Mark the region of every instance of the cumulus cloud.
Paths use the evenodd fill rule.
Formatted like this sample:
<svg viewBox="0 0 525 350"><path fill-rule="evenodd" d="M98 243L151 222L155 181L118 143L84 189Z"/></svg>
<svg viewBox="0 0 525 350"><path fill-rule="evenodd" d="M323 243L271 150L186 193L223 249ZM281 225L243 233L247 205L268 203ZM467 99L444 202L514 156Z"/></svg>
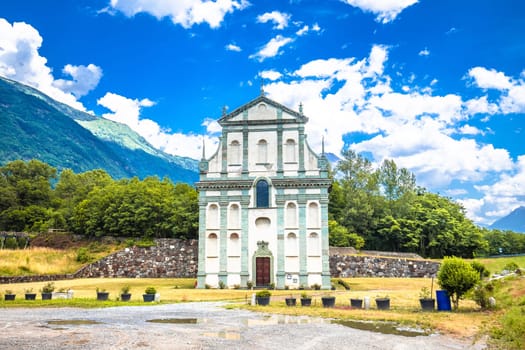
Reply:
<svg viewBox="0 0 525 350"><path fill-rule="evenodd" d="M264 71L259 74L261 78L266 79L273 81L280 79L282 76L282 74L281 73L274 70L266 70L268 71Z"/></svg>
<svg viewBox="0 0 525 350"><path fill-rule="evenodd" d="M189 28L196 24L206 23L212 28L219 28L226 14L245 9L251 4L245 0L222 0L218 1L196 0L187 0L183 1L177 0L111 0L109 7L104 12L112 13L116 10L121 12L127 16L131 17L139 13L147 13L159 19L169 17L174 24L178 24L185 28Z"/></svg>
<svg viewBox="0 0 525 350"><path fill-rule="evenodd" d="M102 76L102 69L94 64L76 66L67 63L63 70L63 74L71 76L72 80L59 79L54 82L54 85L63 91L74 95L78 98L84 96L97 86Z"/></svg>
<svg viewBox="0 0 525 350"><path fill-rule="evenodd" d="M385 159L394 159L400 167L405 167L416 174L419 184L433 190L449 191L459 197L472 196L472 193L460 192L454 187L455 183L475 183L481 186L470 189L476 193L478 200L465 199L461 201L469 211L469 216L478 222L486 224L489 220L483 211L498 213L494 208L499 205L509 208L517 204L516 195L503 204L494 198L504 193L522 193L514 188L525 181L513 160L507 150L479 142L475 138L491 130L483 130L469 121L479 114L490 115L518 108L522 100L522 81L488 69L471 70L472 76L478 78L479 87L496 86L502 88L501 97L490 100L480 89L481 96L468 99L456 94L434 95L431 86L437 82L432 79L428 87L414 88L415 77L408 77L406 89L393 87L391 77L387 74L388 68L389 47L374 44L367 57L355 57L316 59L299 66L295 71L281 72L282 76L264 86L269 97L295 109L302 103L304 112L309 119L307 126L308 140L313 149L319 151L323 136L325 140L325 151L339 155L342 149L349 147L358 152L367 154L377 166ZM496 176L500 176L499 185L493 183L484 187L479 184L491 183ZM483 74L488 74L500 79L490 83ZM360 137L354 141L352 137L356 133Z"/></svg>
<svg viewBox="0 0 525 350"><path fill-rule="evenodd" d="M474 67L469 70L468 74L473 80L476 85L481 88L488 89L495 89L500 90L509 89L512 85L509 77L508 77L503 73L490 68L490 70L483 67Z"/></svg>
<svg viewBox="0 0 525 350"><path fill-rule="evenodd" d="M271 11L273 12L268 12L261 15L257 16L257 21L258 23L262 23L273 22L274 24L274 29L282 30L288 26L288 21L290 20L291 16L291 15L282 12L276 11Z"/></svg>
<svg viewBox="0 0 525 350"><path fill-rule="evenodd" d="M420 56L428 56L430 55L430 51L426 48L422 50L417 54Z"/></svg>
<svg viewBox="0 0 525 350"><path fill-rule="evenodd" d="M72 80L54 79L51 68L47 66L47 59L38 53L43 41L38 31L30 25L22 22L16 22L11 24L4 19L0 18L0 75L20 82L36 88L54 99L82 111L87 109L76 99L86 94L97 85L102 75L102 70L94 64L83 66L66 65L63 70L64 74L71 76Z"/></svg>
<svg viewBox="0 0 525 350"><path fill-rule="evenodd" d="M238 46L232 43L229 44L225 46L226 50L231 51L239 52L243 50Z"/></svg>
<svg viewBox="0 0 525 350"><path fill-rule="evenodd" d="M111 112L102 114L104 118L128 125L133 130L146 139L153 146L169 154L191 157L198 160L202 155L202 150L203 140L210 151L216 147L218 140L214 135L220 131L220 127L216 121L207 119L201 124L207 128L207 135L187 134L177 132L172 133L164 129L157 123L153 120L141 117L142 109L155 105L155 103L149 99L132 99L113 93L109 92L96 102L107 109Z"/></svg>
<svg viewBox="0 0 525 350"><path fill-rule="evenodd" d="M266 44L257 52L249 56L250 59L256 59L261 62L268 58L274 57L282 53L281 48L294 41L292 38L285 37L278 35L274 38L273 38Z"/></svg>
<svg viewBox="0 0 525 350"><path fill-rule="evenodd" d="M393 21L404 9L417 3L419 0L399 0L395 1L391 0L342 0L352 6L357 7L366 12L370 12L376 15L376 21L384 24Z"/></svg>

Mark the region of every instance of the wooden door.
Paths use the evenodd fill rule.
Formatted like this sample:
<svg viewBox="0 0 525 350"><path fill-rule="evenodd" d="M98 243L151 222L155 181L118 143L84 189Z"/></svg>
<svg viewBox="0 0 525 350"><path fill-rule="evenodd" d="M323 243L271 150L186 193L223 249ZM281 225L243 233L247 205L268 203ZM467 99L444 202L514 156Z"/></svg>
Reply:
<svg viewBox="0 0 525 350"><path fill-rule="evenodd" d="M256 260L256 286L269 286L270 282L271 282L270 273L270 258L268 257L257 257Z"/></svg>

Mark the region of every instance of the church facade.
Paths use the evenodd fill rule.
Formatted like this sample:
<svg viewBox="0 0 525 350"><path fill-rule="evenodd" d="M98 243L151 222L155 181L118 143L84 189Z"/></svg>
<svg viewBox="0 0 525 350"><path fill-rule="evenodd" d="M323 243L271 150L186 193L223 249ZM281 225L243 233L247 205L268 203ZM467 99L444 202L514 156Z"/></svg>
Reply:
<svg viewBox="0 0 525 350"><path fill-rule="evenodd" d="M206 158L204 150L200 165L200 179L196 186L199 192L199 254L197 287L245 287L251 285L258 287L295 288L319 285L324 289L330 288L330 276L328 254L328 191L331 183L328 174L328 163L324 153L317 155L308 145L304 129L307 118L303 115L301 105L298 113L262 95L228 114L224 113L218 122L223 127L218 149L211 157Z"/></svg>

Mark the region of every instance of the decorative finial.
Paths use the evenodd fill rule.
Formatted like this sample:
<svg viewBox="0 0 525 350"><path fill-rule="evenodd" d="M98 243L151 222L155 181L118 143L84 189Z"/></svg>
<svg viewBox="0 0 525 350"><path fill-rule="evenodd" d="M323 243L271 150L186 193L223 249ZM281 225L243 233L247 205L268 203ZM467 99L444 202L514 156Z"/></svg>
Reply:
<svg viewBox="0 0 525 350"><path fill-rule="evenodd" d="M264 81L262 77L261 76L260 83L260 94L261 96L265 96L264 85Z"/></svg>
<svg viewBox="0 0 525 350"><path fill-rule="evenodd" d="M299 112L302 116L303 114L303 106L302 102L300 102L299 107Z"/></svg>
<svg viewBox="0 0 525 350"><path fill-rule="evenodd" d="M224 117L227 113L228 108L227 106L223 106L222 110L222 114Z"/></svg>
<svg viewBox="0 0 525 350"><path fill-rule="evenodd" d="M202 160L205 160L206 159L205 154L205 140L203 136L202 141Z"/></svg>
<svg viewBox="0 0 525 350"><path fill-rule="evenodd" d="M325 153L324 140L324 135L322 138L322 154L324 157Z"/></svg>

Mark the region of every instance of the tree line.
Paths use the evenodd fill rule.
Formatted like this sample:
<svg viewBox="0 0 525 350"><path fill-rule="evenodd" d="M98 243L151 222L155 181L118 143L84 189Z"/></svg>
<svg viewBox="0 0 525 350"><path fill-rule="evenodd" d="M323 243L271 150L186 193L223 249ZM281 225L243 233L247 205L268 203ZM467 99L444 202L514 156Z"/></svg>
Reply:
<svg viewBox="0 0 525 350"><path fill-rule="evenodd" d="M0 167L0 231L31 232L44 232L50 229L60 229L93 238L104 236L148 238L197 238L199 219L198 194L193 186L183 183L175 184L167 178L149 177L142 180L136 178L115 180L103 170L94 170L77 174L67 168L58 173L56 168L37 160L23 161L17 160ZM417 186L415 176L406 169L397 167L394 161L386 160L375 170L369 160L348 149L332 173L333 180L329 204L329 240L331 246L352 246L358 249L406 252L416 253L424 257L439 258L450 256L469 258L478 256L525 253L525 235L509 231L492 230L479 227L466 217L464 208L456 202Z"/></svg>
<svg viewBox="0 0 525 350"><path fill-rule="evenodd" d="M60 229L90 237L110 236L152 238L198 238L198 201L196 189L188 184L180 183L175 184L166 178L148 177L142 180L136 178L115 180L103 170L95 170L77 174L66 168L58 176L56 168L34 159L27 162L17 160L0 167L0 230L8 231L43 232L49 229Z"/></svg>
<svg viewBox="0 0 525 350"><path fill-rule="evenodd" d="M428 191L421 187L417 186L415 176L404 168L398 168L393 160L385 160L378 169L374 169L370 161L351 150L345 150L343 157L334 170L334 177L329 204L330 244L336 246L353 246L370 250L412 252L428 258L441 258L445 256L454 256L466 258L489 255L525 253L525 235L509 231L492 230L479 227L466 217L464 208L458 203L450 199Z"/></svg>

